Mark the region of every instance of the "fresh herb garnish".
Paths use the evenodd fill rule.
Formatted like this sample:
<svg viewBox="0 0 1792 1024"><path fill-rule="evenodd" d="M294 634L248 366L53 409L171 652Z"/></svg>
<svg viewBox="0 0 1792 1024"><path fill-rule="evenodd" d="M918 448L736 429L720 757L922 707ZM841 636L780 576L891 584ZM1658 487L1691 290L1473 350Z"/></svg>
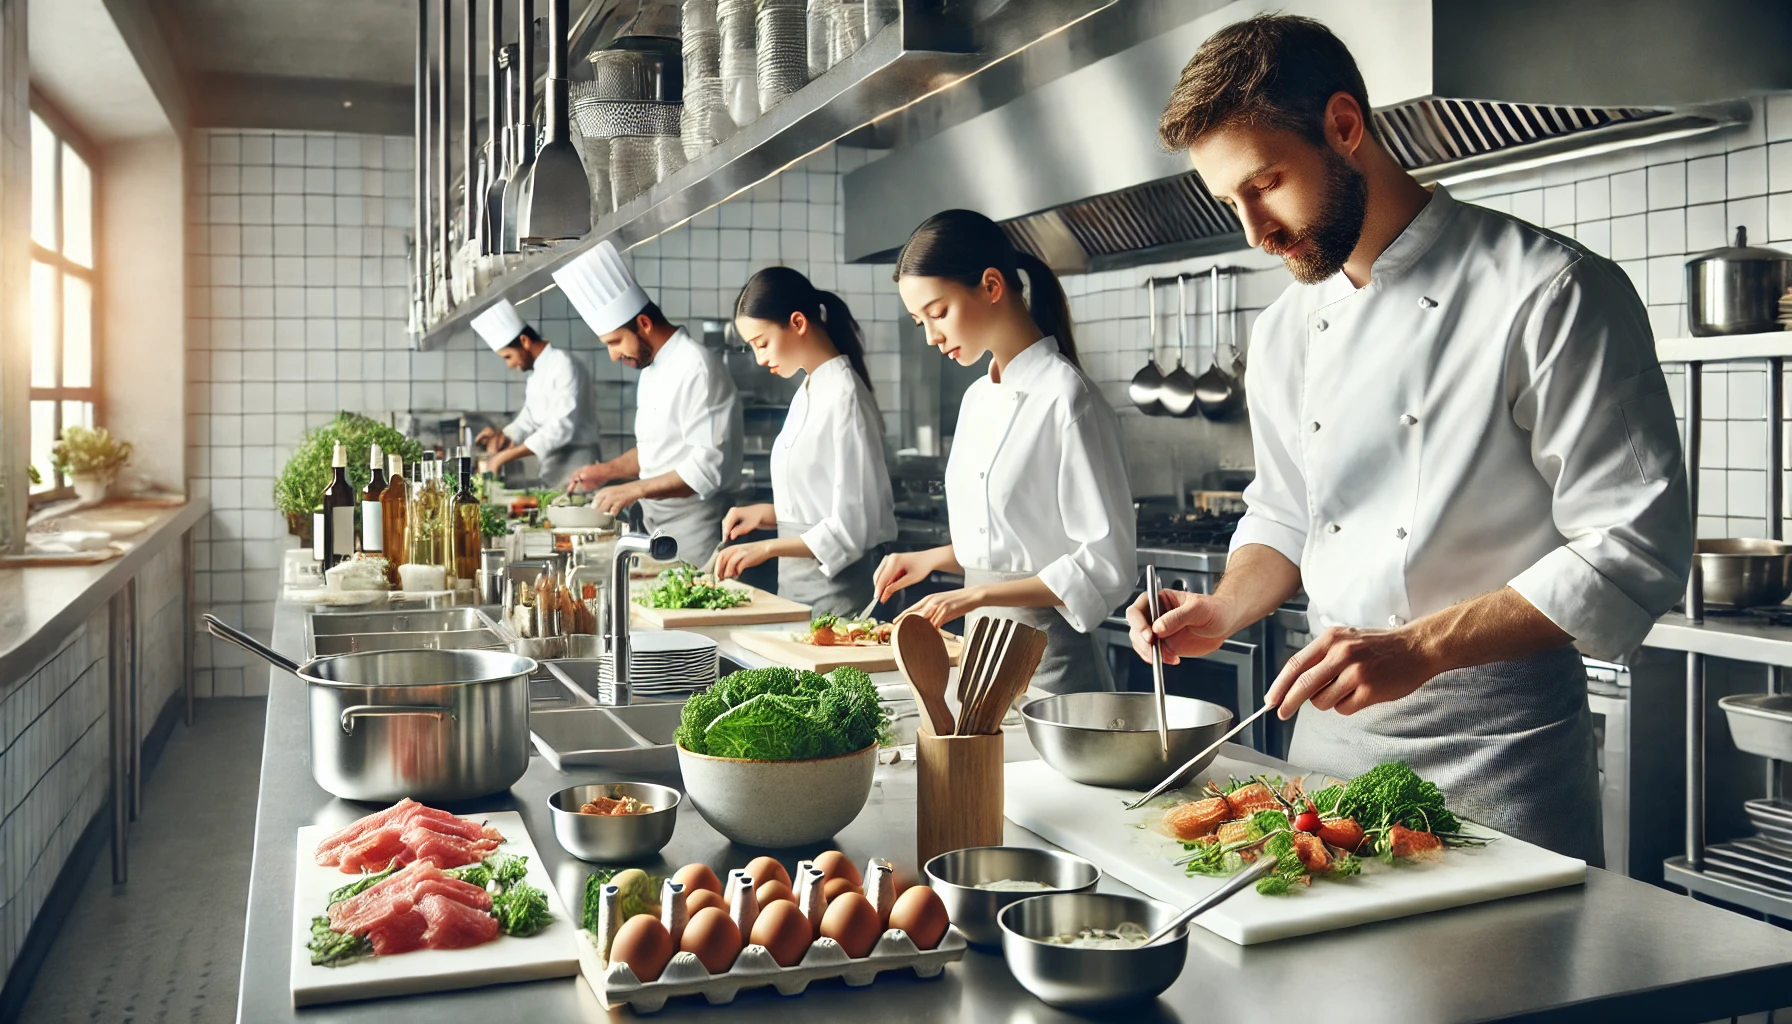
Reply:
<svg viewBox="0 0 1792 1024"><path fill-rule="evenodd" d="M498 921L500 929L508 935L526 937L537 933L550 922L552 917L546 895L542 890L523 882L515 882L494 897L491 913Z"/></svg>
<svg viewBox="0 0 1792 1024"><path fill-rule="evenodd" d="M400 868L395 864L381 872L364 875L360 878L331 892L327 901L327 906L332 906L341 901L355 896L395 873Z"/></svg>
<svg viewBox="0 0 1792 1024"><path fill-rule="evenodd" d="M310 963L315 966L340 966L372 954L372 944L365 936L332 932L328 916L317 916L311 920L311 937L307 944L311 954Z"/></svg>
<svg viewBox="0 0 1792 1024"><path fill-rule="evenodd" d="M648 607L659 609L701 609L712 610L732 608L747 603L752 598L744 589L724 587L689 563L680 563L661 571L655 584L638 602Z"/></svg>

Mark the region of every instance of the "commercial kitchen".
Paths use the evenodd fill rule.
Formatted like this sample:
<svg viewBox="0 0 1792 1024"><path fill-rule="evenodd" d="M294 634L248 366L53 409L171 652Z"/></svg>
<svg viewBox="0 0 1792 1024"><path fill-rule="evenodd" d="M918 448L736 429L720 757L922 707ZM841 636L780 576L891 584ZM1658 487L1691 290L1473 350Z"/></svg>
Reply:
<svg viewBox="0 0 1792 1024"><path fill-rule="evenodd" d="M148 0L0 0L0 571L0 1021L1165 1020L1323 1014L1332 1020L1792 1021L1792 542L1787 542L1786 362L1792 343L1792 7L1766 0L1466 4L1439 0Z"/></svg>

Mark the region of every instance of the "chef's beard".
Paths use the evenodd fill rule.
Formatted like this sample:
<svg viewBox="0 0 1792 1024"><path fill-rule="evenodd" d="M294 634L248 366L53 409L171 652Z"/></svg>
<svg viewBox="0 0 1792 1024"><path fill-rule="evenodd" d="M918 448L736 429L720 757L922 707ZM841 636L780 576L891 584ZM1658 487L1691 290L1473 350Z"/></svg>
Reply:
<svg viewBox="0 0 1792 1024"><path fill-rule="evenodd" d="M1302 284L1314 284L1329 279L1340 271L1359 242L1366 214L1367 187L1365 177L1334 151L1325 147L1326 179L1320 214L1316 221L1291 239L1278 235L1265 240L1265 250L1282 257L1293 277ZM1287 251L1306 242L1307 251L1296 254Z"/></svg>

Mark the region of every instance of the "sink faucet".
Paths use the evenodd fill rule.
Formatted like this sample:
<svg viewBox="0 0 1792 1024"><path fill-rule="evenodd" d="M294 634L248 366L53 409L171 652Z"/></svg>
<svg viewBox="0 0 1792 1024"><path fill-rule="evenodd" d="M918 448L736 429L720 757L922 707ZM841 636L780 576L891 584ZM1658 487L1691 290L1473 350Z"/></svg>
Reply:
<svg viewBox="0 0 1792 1024"><path fill-rule="evenodd" d="M631 612L630 603L629 568L633 554L646 554L658 561L668 561L677 556L677 543L675 538L662 534L647 535L642 526L637 506L631 508L628 522L630 529L615 540L611 579L609 620L604 637L604 653L610 658L616 705L630 704L630 692L628 668Z"/></svg>

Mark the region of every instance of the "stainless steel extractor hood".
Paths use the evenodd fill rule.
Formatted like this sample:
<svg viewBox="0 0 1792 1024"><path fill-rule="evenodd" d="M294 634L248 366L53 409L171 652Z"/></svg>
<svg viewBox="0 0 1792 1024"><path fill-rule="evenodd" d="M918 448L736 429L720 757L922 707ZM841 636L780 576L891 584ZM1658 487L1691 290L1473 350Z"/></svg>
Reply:
<svg viewBox="0 0 1792 1024"><path fill-rule="evenodd" d="M934 108L918 107L861 141L892 150L845 178L845 254L850 261L887 261L917 223L940 208L976 208L1003 223L1014 240L1064 273L1105 269L1244 247L1237 219L1207 192L1182 155L1165 153L1156 140L1156 119L1182 67L1202 41L1222 26L1271 8L1325 21L1352 50L1365 76L1378 130L1397 158L1423 180L1461 180L1590 151L1703 132L1748 120L1748 94L1792 88L1792 5L1776 0L1631 0L1619 6L1597 0L1519 0L1466 4L1449 0L1250 0L1222 5L1210 0L1120 3L1076 24L1007 75L986 77L979 96L947 95Z"/></svg>

